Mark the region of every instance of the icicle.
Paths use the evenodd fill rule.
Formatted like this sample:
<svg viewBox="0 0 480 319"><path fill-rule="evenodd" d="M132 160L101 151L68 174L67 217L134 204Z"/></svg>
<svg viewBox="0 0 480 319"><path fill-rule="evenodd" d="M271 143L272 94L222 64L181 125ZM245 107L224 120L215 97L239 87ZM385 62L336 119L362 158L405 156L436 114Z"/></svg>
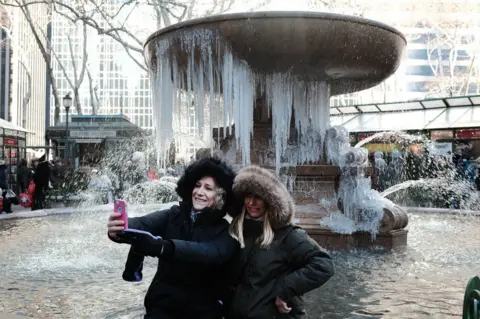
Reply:
<svg viewBox="0 0 480 319"><path fill-rule="evenodd" d="M197 84L194 87L196 98L195 108L196 112L197 131L200 138L203 139L204 121L204 106L205 108L204 101L205 92L204 83L204 74L203 63L200 63L196 75Z"/></svg>
<svg viewBox="0 0 480 319"><path fill-rule="evenodd" d="M290 134L290 126L292 111L292 103L293 95L291 82L291 78L282 74L274 74L270 76L267 76L266 81L267 101L272 108L272 131L275 137L276 172L279 173L282 162L282 156L287 145Z"/></svg>
<svg viewBox="0 0 480 319"><path fill-rule="evenodd" d="M253 129L253 110L255 90L255 85L253 80L252 74L247 64L242 63L235 63L233 70L234 77L233 96L234 94L233 106L233 110L235 126L235 131L236 143L240 148L242 155L242 163L246 165L250 164L250 146L251 136Z"/></svg>
<svg viewBox="0 0 480 319"><path fill-rule="evenodd" d="M294 88L294 103L293 101L295 120L295 128L299 134L299 138L306 133L307 129L309 125L309 106L307 102L307 92L305 82L299 81Z"/></svg>
<svg viewBox="0 0 480 319"><path fill-rule="evenodd" d="M173 136L173 116L174 112L173 103L174 87L171 76L171 72L170 61L166 59L162 60L159 60L154 78L155 79L153 85L154 89L153 96L154 103L153 114L155 119L156 135L156 141L158 149L158 156L157 161L165 166L165 157ZM159 46L163 45L159 42Z"/></svg>
<svg viewBox="0 0 480 319"><path fill-rule="evenodd" d="M211 157L213 154L213 150L214 146L212 132L214 126L213 125L213 116L216 115L214 111L215 103L215 97L214 78L214 74L211 48L209 46L208 53L208 74L209 96L209 128L210 132L209 136L211 136L210 141L209 139L210 145L210 149L211 147L210 153Z"/></svg>
<svg viewBox="0 0 480 319"><path fill-rule="evenodd" d="M230 113L231 107L233 103L232 99L233 73L232 75L233 63L233 57L231 52L226 52L224 56L223 65L223 72L222 76L223 84L222 89L223 87L223 107L224 121L223 125L224 129L224 138L229 134L230 130Z"/></svg>

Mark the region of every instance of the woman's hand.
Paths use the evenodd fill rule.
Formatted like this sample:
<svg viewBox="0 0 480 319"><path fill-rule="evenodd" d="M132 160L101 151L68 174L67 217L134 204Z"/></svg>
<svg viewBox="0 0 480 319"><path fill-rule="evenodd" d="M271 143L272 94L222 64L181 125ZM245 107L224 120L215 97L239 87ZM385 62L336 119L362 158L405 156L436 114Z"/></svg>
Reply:
<svg viewBox="0 0 480 319"><path fill-rule="evenodd" d="M121 213L113 213L109 216L107 224L108 232L108 236L113 239L117 239L117 233L118 233L124 230L124 221L118 218L121 216Z"/></svg>
<svg viewBox="0 0 480 319"><path fill-rule="evenodd" d="M281 298L277 296L276 299L275 303L279 312L283 314L289 313L292 309L291 307L288 307L287 303L281 299Z"/></svg>

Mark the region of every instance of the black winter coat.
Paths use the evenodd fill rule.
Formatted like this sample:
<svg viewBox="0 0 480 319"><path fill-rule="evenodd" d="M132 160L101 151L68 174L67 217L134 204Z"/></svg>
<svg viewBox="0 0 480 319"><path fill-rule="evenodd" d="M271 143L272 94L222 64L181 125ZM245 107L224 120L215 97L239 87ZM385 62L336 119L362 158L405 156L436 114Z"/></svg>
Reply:
<svg viewBox="0 0 480 319"><path fill-rule="evenodd" d="M24 164L18 166L17 175L17 180L20 191L21 192L25 192L29 185L30 181L32 178L32 173L30 169Z"/></svg>
<svg viewBox="0 0 480 319"><path fill-rule="evenodd" d="M34 181L36 188L41 188L45 190L48 189L49 185L50 177L50 167L48 162L46 161L45 161L38 164L35 170L34 179Z"/></svg>
<svg viewBox="0 0 480 319"><path fill-rule="evenodd" d="M0 165L0 187L4 192L9 188L8 183L8 169L6 165Z"/></svg>
<svg viewBox="0 0 480 319"><path fill-rule="evenodd" d="M160 211L141 217L129 218L129 228L147 231L156 236L160 236L174 243L174 253L171 260L163 260L159 259L157 271L145 297L146 318L192 319L221 319L224 311L221 300L227 289L227 263L239 248L238 244L228 233L228 222L223 218L225 212L213 210L205 210L197 216L193 224L190 215L191 207L185 203L178 206L174 206L167 210Z"/></svg>
<svg viewBox="0 0 480 319"><path fill-rule="evenodd" d="M228 319L256 319L277 318L294 319L305 318L304 304L302 295L322 285L334 275L334 265L330 256L300 228L291 225L275 230L274 239L269 249L261 249L256 241L257 235L261 234L263 223L257 221L244 219L244 228L245 248L240 251L236 269L238 282L229 315ZM277 296L283 299L292 310L287 314L281 314L277 309L275 302Z"/></svg>

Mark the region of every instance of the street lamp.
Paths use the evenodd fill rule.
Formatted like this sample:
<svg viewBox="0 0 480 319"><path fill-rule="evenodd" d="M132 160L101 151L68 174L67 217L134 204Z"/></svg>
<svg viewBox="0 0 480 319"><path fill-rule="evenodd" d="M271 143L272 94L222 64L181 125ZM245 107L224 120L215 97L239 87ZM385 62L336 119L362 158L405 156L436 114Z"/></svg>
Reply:
<svg viewBox="0 0 480 319"><path fill-rule="evenodd" d="M65 108L66 112L66 129L65 133L66 133L64 156L65 159L68 158L67 156L69 131L68 131L69 111L72 104L72 99L70 96L70 92L63 97L63 104Z"/></svg>

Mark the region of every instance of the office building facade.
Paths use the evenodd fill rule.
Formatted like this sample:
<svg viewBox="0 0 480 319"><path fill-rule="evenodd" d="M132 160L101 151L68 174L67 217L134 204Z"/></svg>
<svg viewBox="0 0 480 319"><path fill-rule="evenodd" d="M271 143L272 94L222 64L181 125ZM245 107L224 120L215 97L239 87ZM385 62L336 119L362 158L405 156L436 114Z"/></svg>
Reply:
<svg viewBox="0 0 480 319"><path fill-rule="evenodd" d="M58 58L53 61L53 71L56 81L60 100L66 93L71 93L74 98L72 83L79 79L82 68L82 63L87 52L86 70L84 70L84 77L78 91L79 100L82 114L101 114L105 115L122 114L126 116L134 123L143 128L152 128L152 118L150 80L147 73L135 64L129 56L122 45L107 35L99 35L97 31L91 28L87 28L87 45L84 49L83 42L84 35L81 23L74 25L60 14L53 12L52 21L52 47ZM105 10L114 10L119 4L115 1L108 1L101 8ZM54 124L54 102L51 98L50 107L50 123ZM65 109L61 106L60 113L60 122L65 122ZM74 102L70 111L72 115L79 113ZM72 64L72 47L74 59ZM137 54L141 60L141 55Z"/></svg>

